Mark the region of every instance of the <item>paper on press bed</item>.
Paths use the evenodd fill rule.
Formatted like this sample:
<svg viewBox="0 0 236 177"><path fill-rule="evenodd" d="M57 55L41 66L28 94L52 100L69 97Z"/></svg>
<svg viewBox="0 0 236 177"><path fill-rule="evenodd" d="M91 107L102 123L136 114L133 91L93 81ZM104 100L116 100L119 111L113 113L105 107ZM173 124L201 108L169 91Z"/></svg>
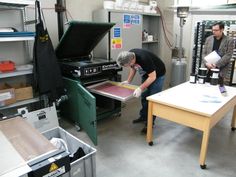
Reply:
<svg viewBox="0 0 236 177"><path fill-rule="evenodd" d="M204 57L206 58L204 58L207 63L216 64L219 59L221 59L221 57L216 53L218 52L214 51L212 52L206 56Z"/></svg>

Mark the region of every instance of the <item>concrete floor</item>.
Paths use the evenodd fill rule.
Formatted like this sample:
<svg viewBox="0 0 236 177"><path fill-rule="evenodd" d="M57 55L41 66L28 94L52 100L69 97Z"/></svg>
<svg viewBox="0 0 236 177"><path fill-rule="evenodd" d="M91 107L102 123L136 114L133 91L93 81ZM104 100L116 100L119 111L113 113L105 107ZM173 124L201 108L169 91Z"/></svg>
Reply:
<svg viewBox="0 0 236 177"><path fill-rule="evenodd" d="M236 177L236 132L232 132L230 126L232 111L229 112L222 121L217 124L211 131L206 162L208 169L202 170L199 165L199 157L202 134L200 131L173 123L162 119L157 119L155 122L155 126L153 135L154 141L154 145L150 146L146 143L145 138L140 132L144 125L142 124L132 124L132 120L138 117L138 114L140 106L139 100L133 99L126 103L122 110L122 116L98 121L98 146L94 146L84 131L77 132L75 127L69 122L64 120L60 120L60 125L68 131L80 139L89 144L97 149L96 158L96 171L97 177L184 177Z"/></svg>

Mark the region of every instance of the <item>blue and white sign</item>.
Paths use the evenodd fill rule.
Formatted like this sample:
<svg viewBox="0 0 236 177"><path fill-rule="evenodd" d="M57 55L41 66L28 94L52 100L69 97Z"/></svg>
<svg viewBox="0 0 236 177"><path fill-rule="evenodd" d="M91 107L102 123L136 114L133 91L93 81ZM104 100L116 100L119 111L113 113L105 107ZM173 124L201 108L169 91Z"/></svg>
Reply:
<svg viewBox="0 0 236 177"><path fill-rule="evenodd" d="M126 28L130 28L132 24L133 25L140 25L141 21L140 23L141 20L141 16L137 14L124 14L123 21L123 27Z"/></svg>
<svg viewBox="0 0 236 177"><path fill-rule="evenodd" d="M120 38L121 36L121 28L119 27L114 27L113 30L113 37L116 38Z"/></svg>

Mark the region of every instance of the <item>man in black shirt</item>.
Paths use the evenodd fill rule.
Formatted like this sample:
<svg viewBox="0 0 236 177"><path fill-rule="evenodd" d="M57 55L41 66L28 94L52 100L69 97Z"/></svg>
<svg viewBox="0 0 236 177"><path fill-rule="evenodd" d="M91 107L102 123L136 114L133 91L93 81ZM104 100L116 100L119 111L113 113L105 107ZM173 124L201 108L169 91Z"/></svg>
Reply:
<svg viewBox="0 0 236 177"><path fill-rule="evenodd" d="M163 87L165 77L165 73L166 71L165 66L161 59L149 51L148 50L140 49L133 49L129 51L124 51L119 54L117 60L117 64L121 66L128 67L130 68L130 71L127 80L122 82L124 84L129 84L132 80L134 77L136 73L136 71L138 71L142 78L142 84L134 91L133 96L138 98L141 94L142 109L141 107L140 113L140 117L137 119L133 120L133 123L145 122L145 126L142 130L142 133L146 133L147 111L148 113L148 103L146 99L146 97L152 95L161 91Z"/></svg>

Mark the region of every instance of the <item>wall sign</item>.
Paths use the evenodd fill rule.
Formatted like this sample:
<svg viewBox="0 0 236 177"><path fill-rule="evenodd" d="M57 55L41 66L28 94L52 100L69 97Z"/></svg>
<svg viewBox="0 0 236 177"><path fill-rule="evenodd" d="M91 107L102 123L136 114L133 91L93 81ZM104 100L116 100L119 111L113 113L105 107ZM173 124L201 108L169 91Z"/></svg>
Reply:
<svg viewBox="0 0 236 177"><path fill-rule="evenodd" d="M113 30L113 37L116 38L120 38L121 36L121 28L119 27L114 27Z"/></svg>
<svg viewBox="0 0 236 177"><path fill-rule="evenodd" d="M141 19L140 15L136 14L124 14L123 19L123 28L129 28L133 25L140 25L140 19Z"/></svg>
<svg viewBox="0 0 236 177"><path fill-rule="evenodd" d="M122 47L122 38L113 38L111 41L111 49L121 49Z"/></svg>

